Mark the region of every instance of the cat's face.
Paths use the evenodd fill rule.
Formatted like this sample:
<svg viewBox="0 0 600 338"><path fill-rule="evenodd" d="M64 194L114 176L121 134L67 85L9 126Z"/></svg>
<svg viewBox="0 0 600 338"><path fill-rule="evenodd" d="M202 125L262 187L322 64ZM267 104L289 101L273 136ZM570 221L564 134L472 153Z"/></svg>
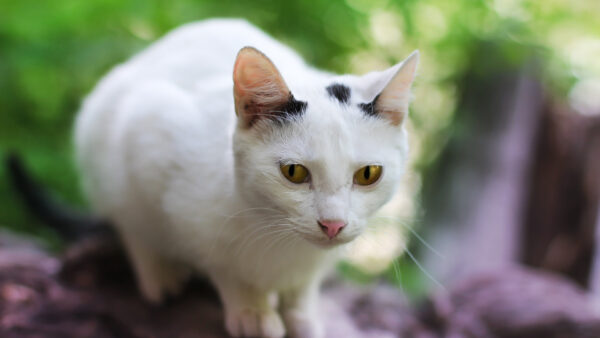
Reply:
<svg viewBox="0 0 600 338"><path fill-rule="evenodd" d="M277 209L281 215L274 223L317 245L325 247L348 242L360 235L366 226L367 218L391 198L401 179L407 151L406 135L402 123L406 113L408 93L395 93L392 98L386 91L402 71L398 66L390 71L360 77L344 76L328 84L295 87L293 96L286 87L281 90L282 98L255 106L262 97L243 97L248 87L236 88L236 107L240 121L234 139L234 148L236 159L236 179L243 197L252 204ZM413 66L407 86L394 88L408 91L414 74ZM253 81L263 75L262 70L251 72ZM271 92L262 96L271 99L279 93ZM268 83L271 91L274 80L269 79L258 84ZM234 76L236 87L245 79ZM269 65L259 64L267 69L269 75ZM389 101L401 98L401 103ZM256 54L260 63L262 54ZM237 62L236 71L241 67Z"/></svg>

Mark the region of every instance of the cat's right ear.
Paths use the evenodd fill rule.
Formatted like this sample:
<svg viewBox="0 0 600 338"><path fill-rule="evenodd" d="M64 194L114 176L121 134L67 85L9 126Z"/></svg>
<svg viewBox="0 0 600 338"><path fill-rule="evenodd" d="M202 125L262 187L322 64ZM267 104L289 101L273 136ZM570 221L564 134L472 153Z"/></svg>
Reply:
<svg viewBox="0 0 600 338"><path fill-rule="evenodd" d="M399 126L407 116L411 91L411 87L415 77L419 60L419 52L415 51L401 63L383 72L373 73L368 74L362 77L367 82L371 82L375 76L375 80L366 93L368 95L376 95L371 102L360 104L360 107L369 115L378 116L387 119L394 125Z"/></svg>
<svg viewBox="0 0 600 338"><path fill-rule="evenodd" d="M250 127L257 121L262 118L272 118L281 112L279 108L283 106L293 97L279 72L272 62L262 53L253 47L244 47L238 53L233 72L235 109L241 126L246 128Z"/></svg>

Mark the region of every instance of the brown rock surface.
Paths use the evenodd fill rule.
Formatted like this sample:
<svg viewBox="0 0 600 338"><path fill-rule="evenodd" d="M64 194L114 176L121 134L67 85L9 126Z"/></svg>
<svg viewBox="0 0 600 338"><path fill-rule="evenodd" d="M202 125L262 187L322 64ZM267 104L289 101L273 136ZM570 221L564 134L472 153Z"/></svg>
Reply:
<svg viewBox="0 0 600 338"><path fill-rule="evenodd" d="M40 249L30 241L1 234L0 239L0 337L224 337L221 306L211 286L201 281L192 282L183 295L159 307L146 305L139 297L134 285L132 276L122 252L113 240L101 237L91 238L71 246L63 257L55 257ZM331 281L325 285L323 295L323 313L327 320L327 337L600 337L600 319L592 314L586 294L571 282L555 275L518 268L478 275L463 281L446 291L432 297L415 309L410 308L396 289L383 284L362 288L339 281Z"/></svg>

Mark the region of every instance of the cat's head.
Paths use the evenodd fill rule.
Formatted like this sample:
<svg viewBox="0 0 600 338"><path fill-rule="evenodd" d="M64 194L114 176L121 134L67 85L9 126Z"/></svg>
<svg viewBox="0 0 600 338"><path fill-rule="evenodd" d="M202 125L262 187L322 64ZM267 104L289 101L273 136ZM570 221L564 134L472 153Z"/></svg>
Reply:
<svg viewBox="0 0 600 338"><path fill-rule="evenodd" d="M413 53L403 62L387 70L359 76L348 75L330 78L325 83L315 77L315 82L286 84L296 79L284 79L273 63L255 48L246 47L239 52L234 68L234 97L238 123L234 137L234 148L236 164L236 178L240 194L253 206L276 209L281 216L273 218L269 227L283 229L320 246L327 247L351 241L363 231L370 216L393 196L401 179L407 156L407 140L404 125L407 115L411 88L418 62L418 52Z"/></svg>

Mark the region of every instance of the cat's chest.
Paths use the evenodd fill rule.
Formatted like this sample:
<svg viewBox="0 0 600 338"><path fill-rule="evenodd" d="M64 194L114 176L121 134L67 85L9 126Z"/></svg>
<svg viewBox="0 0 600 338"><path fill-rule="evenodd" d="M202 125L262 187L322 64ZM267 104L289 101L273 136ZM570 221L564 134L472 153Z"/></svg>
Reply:
<svg viewBox="0 0 600 338"><path fill-rule="evenodd" d="M297 284L301 284L317 272L331 265L338 257L337 251L330 251L319 248L297 235L294 231L293 226L286 229L275 228L271 225L271 233L259 228L250 228L240 233L235 234L234 242L225 247L227 260L224 264L230 268L234 268L247 282L266 289L284 289ZM269 229L268 224L265 228Z"/></svg>
<svg viewBox="0 0 600 338"><path fill-rule="evenodd" d="M312 278L315 274L329 266L333 253L327 252L312 248L308 250L299 248L293 241L278 244L273 242L268 243L264 252L258 255L248 255L238 262L240 271L243 278L249 283L266 290L274 289L281 290L302 285Z"/></svg>

